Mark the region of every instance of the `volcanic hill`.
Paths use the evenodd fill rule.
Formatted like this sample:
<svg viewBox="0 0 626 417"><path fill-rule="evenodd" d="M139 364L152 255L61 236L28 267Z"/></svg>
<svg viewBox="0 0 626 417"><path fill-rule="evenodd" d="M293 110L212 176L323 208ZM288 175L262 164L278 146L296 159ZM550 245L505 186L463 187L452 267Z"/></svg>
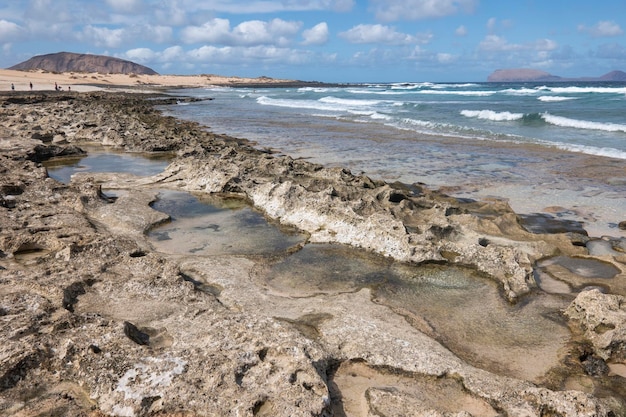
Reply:
<svg viewBox="0 0 626 417"><path fill-rule="evenodd" d="M583 81L600 81L621 82L626 81L626 73L622 71L612 71L599 77L587 77L565 78L542 71L533 69L520 68L516 69L498 69L488 76L487 81L490 82L560 82Z"/></svg>
<svg viewBox="0 0 626 417"><path fill-rule="evenodd" d="M66 72L113 74L158 75L158 73L150 68L133 62L117 58L107 56L86 54L81 54L66 52L57 53L35 56L23 62L8 68L11 70L19 70L23 71L38 70L61 73Z"/></svg>

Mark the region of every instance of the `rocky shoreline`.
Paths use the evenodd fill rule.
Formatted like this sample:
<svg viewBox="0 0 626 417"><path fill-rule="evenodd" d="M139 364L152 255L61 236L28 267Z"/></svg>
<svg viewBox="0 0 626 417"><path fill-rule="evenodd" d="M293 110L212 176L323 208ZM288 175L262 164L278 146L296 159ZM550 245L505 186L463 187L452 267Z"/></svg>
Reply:
<svg viewBox="0 0 626 417"><path fill-rule="evenodd" d="M604 239L611 252L592 256L586 246L589 239L582 233L537 234L528 232L505 202L462 202L420 185L389 184L352 173L258 150L249 141L211 134L203 126L162 116L154 107L178 100L160 95L50 92L6 94L0 97L0 170L0 331L5 342L0 353L0 414L23 416L47 415L298 416L427 416L507 415L512 416L612 416L626 413L624 377L606 372L607 363L626 364L626 294L594 290L580 292L563 313L573 331L567 359L541 384L483 370L468 364L411 323L419 319L374 302L369 289L300 299L276 295L252 278L260 260L234 256L207 257L177 256L156 253L145 236L148 230L168 217L150 207L158 188L227 195L247 200L271 219L308 233L308 243L343 243L410 264L435 264L468 267L496 282L508 303L523 303L540 289L533 273L536 261L557 255L599 260L616 268L615 282L626 280L624 239ZM50 178L41 163L53 157L81 154L82 147L95 144L128 152L168 153L173 159L164 172L146 179L127 175L83 174L74 176L67 186ZM360 390L343 389L345 374L386 382ZM448 399L437 401L406 388L417 384L426 392L446 387ZM102 192L102 188L132 191L114 199ZM565 373L580 382L573 390L563 382ZM214 288L204 292L197 283Z"/></svg>

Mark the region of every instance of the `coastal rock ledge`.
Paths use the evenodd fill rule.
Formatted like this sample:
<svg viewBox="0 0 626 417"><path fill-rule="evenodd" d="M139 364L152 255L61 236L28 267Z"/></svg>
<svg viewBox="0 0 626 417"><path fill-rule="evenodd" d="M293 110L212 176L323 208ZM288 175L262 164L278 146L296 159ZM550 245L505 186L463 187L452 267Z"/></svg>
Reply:
<svg viewBox="0 0 626 417"><path fill-rule="evenodd" d="M15 416L397 416L624 416L625 400L614 395L596 395L594 381L572 357L540 381L530 381L474 367L448 350L443 343L411 323L417 320L374 301L370 289L297 298L275 293L254 278L264 260L237 256L199 257L155 252L145 232L169 218L150 207L160 188L235 196L247 200L273 220L308 233L308 242L343 243L410 264L430 263L468 267L497 282L506 303L520 303L539 288L532 273L535 261L551 255L586 256L586 248L574 243L567 234L540 235L527 232L505 202L462 202L421 185L391 184L256 149L245 140L210 134L204 127L162 115L155 107L176 101L159 95L112 93L75 94L53 92L33 94L6 94L0 98L0 323L0 414ZM87 173L74 176L68 185L50 178L41 163L53 157L82 154L82 148L96 144L120 151L165 153L173 158L163 173L150 177ZM623 358L624 337L614 337L612 345L581 333L568 347L587 345L599 358ZM569 313L574 324L586 323L581 310L603 311L599 304L618 301L597 295L573 306ZM564 384L563 373L582 375L580 384ZM622 264L605 258L621 270L614 280L626 279ZM128 190L113 199L103 189ZM423 395L445 386L445 395Z"/></svg>

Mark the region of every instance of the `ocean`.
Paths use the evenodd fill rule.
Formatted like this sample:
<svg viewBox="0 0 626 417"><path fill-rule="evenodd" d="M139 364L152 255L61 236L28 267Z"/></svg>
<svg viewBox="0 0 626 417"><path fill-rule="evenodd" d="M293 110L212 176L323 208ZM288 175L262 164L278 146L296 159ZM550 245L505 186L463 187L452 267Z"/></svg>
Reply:
<svg viewBox="0 0 626 417"><path fill-rule="evenodd" d="M329 166L339 166L390 182L422 183L461 198L505 198L514 210L521 214L544 213L566 220L580 221L591 235L626 236L616 223L626 220L626 83L591 82L559 83L422 83L379 83L297 88L238 88L220 87L201 89L178 90L174 93L214 100L186 103L165 109L168 114L200 122L214 132L251 140L257 146Z"/></svg>

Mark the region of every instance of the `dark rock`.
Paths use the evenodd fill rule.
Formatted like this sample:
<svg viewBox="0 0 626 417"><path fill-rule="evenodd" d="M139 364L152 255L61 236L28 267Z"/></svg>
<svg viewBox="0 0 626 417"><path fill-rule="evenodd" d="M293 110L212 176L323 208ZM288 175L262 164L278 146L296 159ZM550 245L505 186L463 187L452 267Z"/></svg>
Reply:
<svg viewBox="0 0 626 417"><path fill-rule="evenodd" d="M27 155L28 159L34 162L41 162L45 161L54 157L75 156L80 155L87 155L82 149L77 146L72 145L68 146L44 145L36 145Z"/></svg>
<svg viewBox="0 0 626 417"><path fill-rule="evenodd" d="M619 229L624 230L626 230L626 221L621 221L618 225Z"/></svg>
<svg viewBox="0 0 626 417"><path fill-rule="evenodd" d="M133 324L125 320L124 325L124 332L126 336L136 343L140 345L149 345L150 338L149 335L143 332Z"/></svg>
<svg viewBox="0 0 626 417"><path fill-rule="evenodd" d="M591 376L598 377L609 374L609 368L605 361L597 355L589 354L585 354L581 356L581 363L586 373Z"/></svg>
<svg viewBox="0 0 626 417"><path fill-rule="evenodd" d="M537 213L530 214L522 214L518 215L521 225L528 231L532 233L549 233L553 234L558 233L578 233L586 236L587 232L583 227L581 222L576 221L559 219L549 214Z"/></svg>
<svg viewBox="0 0 626 417"><path fill-rule="evenodd" d="M49 132L45 133L43 133L35 132L31 137L36 140L40 140L44 143L51 143L54 137L54 134Z"/></svg>
<svg viewBox="0 0 626 417"><path fill-rule="evenodd" d="M71 312L74 312L74 306L78 300L78 296L85 294L85 290L83 282L76 282L63 289L63 299L62 304L65 309Z"/></svg>

